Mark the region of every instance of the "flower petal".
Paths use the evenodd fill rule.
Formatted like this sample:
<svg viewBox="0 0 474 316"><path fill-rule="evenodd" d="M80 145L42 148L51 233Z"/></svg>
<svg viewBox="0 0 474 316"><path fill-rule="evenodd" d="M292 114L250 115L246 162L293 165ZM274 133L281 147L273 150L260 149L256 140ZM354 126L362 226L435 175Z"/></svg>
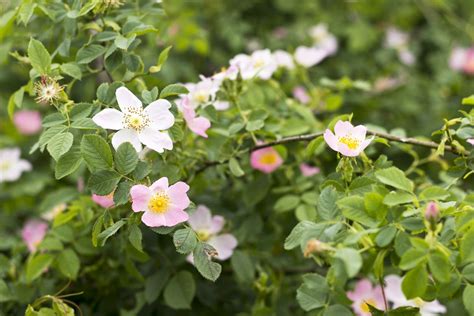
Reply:
<svg viewBox="0 0 474 316"><path fill-rule="evenodd" d="M324 134L323 136L325 141L329 147L335 151L338 151L338 144L339 144L338 140L334 134L328 129L327 129Z"/></svg>
<svg viewBox="0 0 474 316"><path fill-rule="evenodd" d="M146 211L143 215L141 219L144 224L150 227L169 226L167 225L166 224L166 220L164 214L157 213L149 211Z"/></svg>
<svg viewBox="0 0 474 316"><path fill-rule="evenodd" d="M166 223L165 222L164 226L174 226L180 223L182 223L187 221L189 217L188 213L182 210L170 210L163 214L164 215Z"/></svg>
<svg viewBox="0 0 474 316"><path fill-rule="evenodd" d="M189 186L185 183L181 181L170 186L168 190L168 194L171 200L171 203L175 206L180 209L184 209L188 207L190 203L190 201L187 195L188 189L189 191Z"/></svg>
<svg viewBox="0 0 474 316"><path fill-rule="evenodd" d="M225 260L231 257L234 249L235 249L238 243L236 238L233 235L229 234L224 234L217 236L213 237L208 240L208 244L209 244L215 248L218 253L217 258L220 260Z"/></svg>
<svg viewBox="0 0 474 316"><path fill-rule="evenodd" d="M154 130L150 128L146 128L140 132L138 136L140 141L151 149L156 151L159 153L163 153L165 149L171 150L173 148L173 144L171 138L167 133Z"/></svg>
<svg viewBox="0 0 474 316"><path fill-rule="evenodd" d="M193 230L198 230L209 229L211 226L211 213L209 209L205 206L203 205L199 205L195 211L195 212L189 215L189 217L188 222Z"/></svg>
<svg viewBox="0 0 474 316"><path fill-rule="evenodd" d="M210 229L210 233L215 234L221 231L225 223L225 221L224 217L219 215L216 215L212 217L212 219Z"/></svg>
<svg viewBox="0 0 474 316"><path fill-rule="evenodd" d="M173 114L169 110L171 104L168 100L160 99L153 102L146 107L144 111L149 115L151 122L151 128L158 130L165 130L170 128L174 124L175 120Z"/></svg>
<svg viewBox="0 0 474 316"><path fill-rule="evenodd" d="M350 133L352 133L353 127L353 125L348 121L343 121L339 120L335 125L334 130L335 136L338 137L342 137Z"/></svg>
<svg viewBox="0 0 474 316"><path fill-rule="evenodd" d="M339 143L338 145L338 149L337 151L341 153L343 155L349 157L354 157L359 155L361 151L360 148L360 147L354 150L349 148L346 144L342 143Z"/></svg>
<svg viewBox="0 0 474 316"><path fill-rule="evenodd" d="M122 129L115 133L113 137L112 138L112 144L115 149L116 149L123 143L127 142L131 143L137 152L139 152L142 150L142 146L139 139L138 135L136 131L132 129Z"/></svg>
<svg viewBox="0 0 474 316"><path fill-rule="evenodd" d="M153 183L150 187L151 192L155 193L163 191L167 191L169 186L167 177L162 177Z"/></svg>
<svg viewBox="0 0 474 316"><path fill-rule="evenodd" d="M186 122L190 130L196 134L205 138L208 138L208 135L206 133L207 129L209 129L211 125L210 121L207 118L203 117L196 117L190 120L186 120Z"/></svg>
<svg viewBox="0 0 474 316"><path fill-rule="evenodd" d="M366 135L367 129L366 127L362 125L358 125L353 128L351 132L352 137L356 138L357 139L361 140L365 139Z"/></svg>
<svg viewBox="0 0 474 316"><path fill-rule="evenodd" d="M144 185L135 185L130 189L130 193L132 200L132 210L135 212L147 211L148 209L148 203L151 197L152 193L150 189Z"/></svg>
<svg viewBox="0 0 474 316"><path fill-rule="evenodd" d="M125 87L119 87L116 91L116 98L120 108L123 112L128 112L128 108L133 107L142 109L142 103L130 90Z"/></svg>
<svg viewBox="0 0 474 316"><path fill-rule="evenodd" d="M115 109L104 109L92 118L93 122L104 129L119 130L123 128L123 113Z"/></svg>

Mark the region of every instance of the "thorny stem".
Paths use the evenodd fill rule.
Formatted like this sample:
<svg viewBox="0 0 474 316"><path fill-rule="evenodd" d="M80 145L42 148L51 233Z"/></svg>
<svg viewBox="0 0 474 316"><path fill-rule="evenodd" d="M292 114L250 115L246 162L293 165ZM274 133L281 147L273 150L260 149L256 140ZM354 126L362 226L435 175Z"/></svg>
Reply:
<svg viewBox="0 0 474 316"><path fill-rule="evenodd" d="M385 311L388 311L388 305L385 292L384 283L383 279L381 278L379 278L379 281L381 289L384 302Z"/></svg>

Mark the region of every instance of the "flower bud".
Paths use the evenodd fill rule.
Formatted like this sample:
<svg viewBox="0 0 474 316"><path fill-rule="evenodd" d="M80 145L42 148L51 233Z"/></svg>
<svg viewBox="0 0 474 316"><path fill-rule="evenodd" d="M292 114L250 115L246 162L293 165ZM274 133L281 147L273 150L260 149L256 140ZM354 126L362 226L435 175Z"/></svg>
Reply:
<svg viewBox="0 0 474 316"><path fill-rule="evenodd" d="M424 215L426 220L430 222L437 222L439 218L440 215L439 208L436 202L429 202L426 207Z"/></svg>
<svg viewBox="0 0 474 316"><path fill-rule="evenodd" d="M316 239L312 238L313 239L308 240L304 251L304 257L309 257L313 254L317 254L322 252L328 249L327 245L324 243Z"/></svg>

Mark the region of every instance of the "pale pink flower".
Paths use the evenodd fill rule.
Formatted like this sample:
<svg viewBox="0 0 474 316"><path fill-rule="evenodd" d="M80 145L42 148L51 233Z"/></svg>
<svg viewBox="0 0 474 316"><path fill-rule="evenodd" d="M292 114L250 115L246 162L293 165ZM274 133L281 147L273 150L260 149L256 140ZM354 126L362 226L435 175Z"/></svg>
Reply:
<svg viewBox="0 0 474 316"><path fill-rule="evenodd" d="M140 152L143 144L160 153L164 152L165 149L170 150L173 148L173 143L168 133L163 131L169 129L174 123L174 117L170 111L171 103L164 99L160 99L153 102L144 109L141 101L129 90L125 87L121 87L116 90L116 97L121 111L112 108L104 109L93 117L93 121L101 127L106 129L117 130L112 139L112 145L116 149L123 143L127 142L131 143L137 152Z"/></svg>
<svg viewBox="0 0 474 316"><path fill-rule="evenodd" d="M209 129L211 125L210 121L204 117L197 117L194 108L190 105L188 96L184 96L181 100L180 110L183 114L183 117L189 129L196 134L205 138L209 137L206 133L207 129Z"/></svg>
<svg viewBox="0 0 474 316"><path fill-rule="evenodd" d="M34 253L37 249L37 247L41 242L46 234L48 227L47 223L37 220L28 220L23 227L21 234L23 240L27 246L30 252Z"/></svg>
<svg viewBox="0 0 474 316"><path fill-rule="evenodd" d="M308 177L315 175L319 173L320 173L320 168L311 166L311 165L305 163L301 163L299 166L299 168L303 176Z"/></svg>
<svg viewBox="0 0 474 316"><path fill-rule="evenodd" d="M463 67L463 71L467 74L472 75L474 74L474 47L473 49L472 47L468 49L466 53L465 62Z"/></svg>
<svg viewBox="0 0 474 316"><path fill-rule="evenodd" d="M398 53L399 58L401 62L407 65L412 65L415 61L415 57L408 47L410 36L409 38L409 34L398 29L393 27L387 28L385 42L386 47L395 49Z"/></svg>
<svg viewBox="0 0 474 316"><path fill-rule="evenodd" d="M113 198L114 196L114 192L111 192L110 194L102 196L100 195L92 194L92 199L95 203L104 208L109 208L114 206L114 202Z"/></svg>
<svg viewBox="0 0 474 316"><path fill-rule="evenodd" d="M452 49L451 54L449 60L449 65L452 70L461 71L463 68L466 61L466 59L467 49L460 47L456 47Z"/></svg>
<svg viewBox="0 0 474 316"><path fill-rule="evenodd" d="M408 65L413 65L415 62L415 58L414 54L410 51L406 49L399 51L398 54L400 61L404 64L410 66Z"/></svg>
<svg viewBox="0 0 474 316"><path fill-rule="evenodd" d="M350 122L346 121L338 121L335 125L334 129L334 133L328 129L324 132L324 139L331 149L340 153L345 156L352 157L358 156L370 143L374 138L366 139L366 134L367 130L365 126L359 125L354 127Z"/></svg>
<svg viewBox="0 0 474 316"><path fill-rule="evenodd" d="M389 275L385 277L385 292L387 300L392 303L394 309L399 307L406 306L418 307L420 312L421 316L433 316L446 313L447 311L446 307L442 305L436 300L429 302L424 301L419 298L408 300L403 293L401 284L402 285L403 278L397 275Z"/></svg>
<svg viewBox="0 0 474 316"><path fill-rule="evenodd" d="M324 50L328 55L332 55L336 53L338 49L338 44L337 39L334 35L329 32L326 24L321 23L309 29L309 34L312 38L314 42L314 47Z"/></svg>
<svg viewBox="0 0 474 316"><path fill-rule="evenodd" d="M24 110L20 111L14 113L13 121L17 129L21 134L26 135L32 135L37 133L41 130L42 126L41 121L41 114L37 111Z"/></svg>
<svg viewBox="0 0 474 316"><path fill-rule="evenodd" d="M32 170L32 165L26 160L20 159L20 155L21 153L19 148L6 148L4 149L0 149L0 182L10 182L15 181L20 178L20 177L23 172Z"/></svg>
<svg viewBox="0 0 474 316"><path fill-rule="evenodd" d="M268 48L263 50L258 50L254 52L250 55L243 54L239 54L230 60L230 66L237 66L243 79L247 80L252 78L257 77L264 80L268 80L273 74L276 70L278 66L272 54Z"/></svg>
<svg viewBox="0 0 474 316"><path fill-rule="evenodd" d="M296 48L294 53L294 57L297 63L307 68L311 67L319 63L326 58L328 54L326 50L320 48L301 46Z"/></svg>
<svg viewBox="0 0 474 316"><path fill-rule="evenodd" d="M189 92L185 95L181 95L181 99L182 98L186 97L188 105L196 108L199 106L204 106L208 104L214 100L217 92L220 86L220 82L212 79L201 76L201 80L197 83L186 83L185 86Z"/></svg>
<svg viewBox="0 0 474 316"><path fill-rule="evenodd" d="M471 138L466 140L469 144L474 145L474 138Z"/></svg>
<svg viewBox="0 0 474 316"><path fill-rule="evenodd" d="M64 211L67 207L68 206L64 203L60 203L48 211L42 214L41 213L41 218L46 219L44 220L50 221L54 220L55 217Z"/></svg>
<svg viewBox="0 0 474 316"><path fill-rule="evenodd" d="M384 301L381 287L379 286L373 287L369 279L362 279L357 282L354 290L346 293L348 298L353 301L352 308L355 313L359 316L370 316L371 314L368 305L370 305L380 310L385 310Z"/></svg>
<svg viewBox="0 0 474 316"><path fill-rule="evenodd" d="M296 99L303 104L305 104L309 103L311 99L307 92L307 90L302 86L296 86L293 90L292 92L295 99Z"/></svg>
<svg viewBox="0 0 474 316"><path fill-rule="evenodd" d="M196 233L200 241L205 242L214 247L218 254L216 258L219 260L226 260L232 256L232 254L238 243L236 238L231 234L219 234L224 226L226 220L221 216L217 215L213 216L208 208L203 205L199 205L194 213L189 216L188 222L191 227ZM193 262L192 252L188 257L188 261Z"/></svg>
<svg viewBox="0 0 474 316"><path fill-rule="evenodd" d="M276 50L278 51L273 52L273 56L278 67L289 69L289 70L294 69L295 65L294 66L293 56L289 53L285 51L281 50Z"/></svg>
<svg viewBox="0 0 474 316"><path fill-rule="evenodd" d="M279 167L283 162L283 160L278 153L273 147L268 147L256 150L251 153L250 161L251 167L257 170L261 171L265 173L271 173Z"/></svg>
<svg viewBox="0 0 474 316"><path fill-rule="evenodd" d="M142 221L145 225L152 227L167 226L174 226L188 220L188 214L184 210L189 206L190 201L187 195L189 187L186 183L180 181L170 186L168 184L168 178L163 177L156 181L149 187L142 185L135 185L131 188L130 192L132 200L132 208L134 212L143 212Z"/></svg>

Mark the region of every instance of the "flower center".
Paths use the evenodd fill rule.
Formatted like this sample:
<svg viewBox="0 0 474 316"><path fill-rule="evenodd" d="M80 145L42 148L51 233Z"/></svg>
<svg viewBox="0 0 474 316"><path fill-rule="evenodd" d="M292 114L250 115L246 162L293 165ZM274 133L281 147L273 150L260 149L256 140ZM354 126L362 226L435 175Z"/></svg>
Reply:
<svg viewBox="0 0 474 316"><path fill-rule="evenodd" d="M345 144L349 149L354 150L358 148L360 144L360 141L354 138L349 135L347 135L343 137L339 137L339 142Z"/></svg>
<svg viewBox="0 0 474 316"><path fill-rule="evenodd" d="M139 132L149 125L150 124L150 120L147 114L141 109L134 107L129 107L124 115L123 124L125 127L133 129Z"/></svg>
<svg viewBox="0 0 474 316"><path fill-rule="evenodd" d="M265 165L272 165L276 163L278 158L276 154L272 152L268 153L266 153L261 156L260 159L260 163L264 164Z"/></svg>
<svg viewBox="0 0 474 316"><path fill-rule="evenodd" d="M8 171L6 170L10 169L11 165L10 161L3 161L1 162L0 163L0 170L3 171Z"/></svg>
<svg viewBox="0 0 474 316"><path fill-rule="evenodd" d="M426 302L421 299L418 297L414 299L413 300L414 304L418 307L423 307L421 306L425 305Z"/></svg>
<svg viewBox="0 0 474 316"><path fill-rule="evenodd" d="M360 304L360 310L366 313L370 312L369 304L370 305L375 307L376 305L376 301L373 299L371 298L364 301Z"/></svg>
<svg viewBox="0 0 474 316"><path fill-rule="evenodd" d="M206 230L199 230L197 231L196 232L197 236L199 240L204 242L208 241L211 236L210 232Z"/></svg>
<svg viewBox="0 0 474 316"><path fill-rule="evenodd" d="M149 209L156 213L162 214L167 212L169 205L170 200L167 194L160 192L161 193L157 193L149 200L148 207Z"/></svg>
<svg viewBox="0 0 474 316"><path fill-rule="evenodd" d="M202 91L199 91L194 94L194 98L197 103L203 103L207 101L208 100L208 96L207 93Z"/></svg>
<svg viewBox="0 0 474 316"><path fill-rule="evenodd" d="M264 66L265 64L265 60L261 58L260 58L256 60L255 60L254 64L254 68L260 68Z"/></svg>

